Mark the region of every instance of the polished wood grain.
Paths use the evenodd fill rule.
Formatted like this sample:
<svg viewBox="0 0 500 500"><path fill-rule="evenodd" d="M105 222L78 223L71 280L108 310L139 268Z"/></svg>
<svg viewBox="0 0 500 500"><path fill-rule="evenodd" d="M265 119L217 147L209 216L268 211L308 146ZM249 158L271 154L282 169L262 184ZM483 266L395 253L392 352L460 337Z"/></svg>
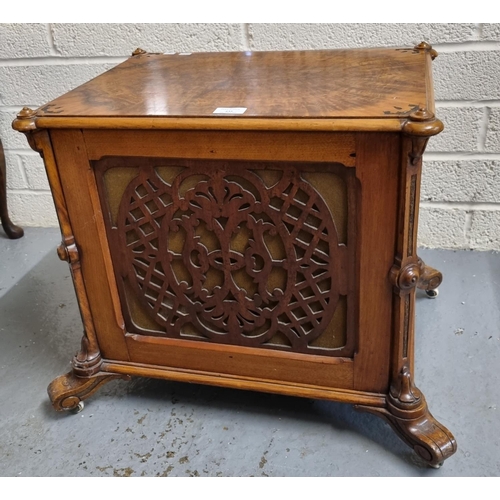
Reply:
<svg viewBox="0 0 500 500"><path fill-rule="evenodd" d="M396 236L398 165L394 159L399 157L400 141L396 134L361 134L357 135L356 156L356 174L360 183L361 199L358 223L359 234L357 263L359 276L359 296L358 351L355 356L355 387L364 390L387 391L389 384L389 375L391 340L391 313L392 287L387 278L387 273L394 260L394 243Z"/></svg>
<svg viewBox="0 0 500 500"><path fill-rule="evenodd" d="M84 327L82 347L73 361L73 371L53 381L48 391L56 410L77 409L100 385L116 376L144 376L348 402L386 419L404 441L433 468L456 451L454 436L431 416L424 396L414 383L415 289L420 286L430 294L441 283L441 274L423 263L417 254L418 209L422 158L429 138L444 129L435 113L431 66L437 52L424 42L413 48L357 50L160 55L137 49L128 61L35 111L24 108L12 124L44 158L63 236L58 255L70 264ZM247 107L242 115L228 116L212 113L219 107Z"/></svg>
<svg viewBox="0 0 500 500"><path fill-rule="evenodd" d="M81 131L75 130L55 130L50 133L55 155L55 160L61 183L60 188L66 204L68 216L79 257L79 266L83 281L82 286L76 289L86 330L86 335L96 340L92 344L103 356L123 360L130 360L124 337L123 326L117 323L113 306L112 289L106 281L106 258L101 246L99 231L105 231L101 212L94 212L87 178L90 168ZM82 359L79 364L85 364Z"/></svg>
<svg viewBox="0 0 500 500"><path fill-rule="evenodd" d="M380 119L366 118L358 119L352 118L324 119L264 118L173 118L151 117L135 117L123 118L103 117L98 119L83 117L41 117L36 119L36 127L41 128L70 128L100 130L110 129L115 130L154 130L225 130L240 131L244 130L269 131L307 131L314 132L318 131L337 132L400 132L404 124L404 119L390 118Z"/></svg>
<svg viewBox="0 0 500 500"><path fill-rule="evenodd" d="M417 105L427 105L426 85L422 85L426 72L426 52L418 50L382 49L297 51L277 52L224 52L183 55L141 54L130 58L123 63L39 109L38 115L48 117L140 117L144 116L167 117L212 117L217 107L243 107L247 109L241 117L326 118L369 118L406 117Z"/></svg>
<svg viewBox="0 0 500 500"><path fill-rule="evenodd" d="M417 286L425 287L424 281L434 278L433 285L438 286L441 281L436 281L440 274L434 270L428 269L417 255L417 233L422 157L429 137L427 133L433 129L437 133L443 128L442 124L427 108L420 108L410 115L411 120L404 127L405 133L401 139L398 196L396 245L394 255L394 262L389 273L389 279L393 286L392 313L391 368L390 384L385 408L360 406L359 409L373 413L386 419L403 440L422 458L432 467L438 468L443 464L444 460L456 452L457 448L455 438L447 428L434 419L428 408L425 398L414 382L415 291Z"/></svg>
<svg viewBox="0 0 500 500"><path fill-rule="evenodd" d="M354 365L351 358L323 356L271 350L253 347L236 346L183 339L171 339L162 337L127 334L126 339L132 362L142 364L152 364L167 370L174 368L206 372L219 377L221 373L239 377L252 377L256 380L273 380L278 386L281 380L290 383L303 383L318 389L326 389L339 388L352 390Z"/></svg>
<svg viewBox="0 0 500 500"><path fill-rule="evenodd" d="M189 159L196 158L202 159L275 161L302 161L335 162L354 168L356 160L355 135L346 133L306 133L281 131L274 133L271 138L268 131L187 131L171 130L167 131L151 130L147 131L115 130L83 130L83 133L88 155L91 160L98 160L106 156L137 156L181 158Z"/></svg>

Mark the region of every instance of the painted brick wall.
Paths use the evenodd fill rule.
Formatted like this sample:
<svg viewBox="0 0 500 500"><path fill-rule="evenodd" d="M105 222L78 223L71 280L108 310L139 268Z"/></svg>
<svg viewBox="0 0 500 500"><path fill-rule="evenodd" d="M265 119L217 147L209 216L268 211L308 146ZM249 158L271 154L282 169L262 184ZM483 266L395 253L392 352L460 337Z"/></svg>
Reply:
<svg viewBox="0 0 500 500"><path fill-rule="evenodd" d="M137 47L156 52L271 50L372 47L377 46L411 46L425 39L437 49L439 56L433 63L438 116L445 124L445 132L431 140L425 155L421 205L419 245L439 248L500 249L500 24L432 24L0 24L0 134L6 150L8 174L8 196L11 218L18 224L28 226L54 226L57 222L41 159L29 149L23 136L11 130L11 121L22 106L36 107L81 84L125 59Z"/></svg>

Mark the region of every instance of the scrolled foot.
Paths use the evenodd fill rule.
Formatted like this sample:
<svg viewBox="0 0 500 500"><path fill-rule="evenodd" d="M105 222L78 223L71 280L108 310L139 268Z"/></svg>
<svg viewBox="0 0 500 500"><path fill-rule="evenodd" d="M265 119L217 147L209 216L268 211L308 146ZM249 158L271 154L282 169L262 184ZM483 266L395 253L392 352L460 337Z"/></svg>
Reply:
<svg viewBox="0 0 500 500"><path fill-rule="evenodd" d="M442 282L443 277L441 272L427 265L419 257L418 261L418 265L420 269L420 276L417 285L418 288L424 290L429 298L435 298L438 294L437 289Z"/></svg>
<svg viewBox="0 0 500 500"><path fill-rule="evenodd" d="M84 405L83 400L89 397L98 390L100 386L113 379L120 378L128 379L128 376L118 375L101 372L89 378L83 378L75 376L72 371L57 378L49 385L47 390L51 402L55 410L60 411L73 411L77 413L83 410Z"/></svg>
<svg viewBox="0 0 500 500"><path fill-rule="evenodd" d="M418 407L407 410L394 406L391 402L389 396L386 408L362 407L356 407L362 411L366 411L383 417L392 427L403 441L407 443L429 466L435 468L441 467L444 461L456 452L457 448L456 442L454 437L449 430L435 419L431 414L428 409L425 399L421 396L421 401Z"/></svg>

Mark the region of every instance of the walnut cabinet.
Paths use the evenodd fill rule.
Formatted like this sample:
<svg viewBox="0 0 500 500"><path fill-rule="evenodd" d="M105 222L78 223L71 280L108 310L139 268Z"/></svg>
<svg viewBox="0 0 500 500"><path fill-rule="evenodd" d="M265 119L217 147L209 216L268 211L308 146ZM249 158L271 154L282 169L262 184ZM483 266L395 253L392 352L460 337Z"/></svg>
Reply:
<svg viewBox="0 0 500 500"><path fill-rule="evenodd" d="M442 274L422 263L416 251L421 158L429 138L442 130L443 124L435 117L431 65L436 52L425 42L415 48L324 51L218 53L162 55L136 50L126 62L34 111L24 107L13 124L43 156L62 232L59 257L69 262L84 326L81 348L73 359L72 371L52 381L47 392L56 410L74 410L102 384L116 377L144 376L346 402L386 418L398 434L431 466L437 467L457 449L453 435L430 415L424 396L413 383L415 291L418 286L434 296Z"/></svg>

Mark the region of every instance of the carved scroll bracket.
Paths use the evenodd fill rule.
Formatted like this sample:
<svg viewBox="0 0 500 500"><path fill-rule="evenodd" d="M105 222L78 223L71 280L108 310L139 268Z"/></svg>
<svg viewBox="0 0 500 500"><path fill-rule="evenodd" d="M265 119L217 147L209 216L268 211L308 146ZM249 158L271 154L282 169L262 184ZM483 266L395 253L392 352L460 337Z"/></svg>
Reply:
<svg viewBox="0 0 500 500"><path fill-rule="evenodd" d="M81 272L81 263L78 248L74 236L65 237L57 249L57 254L60 259L69 263L79 302L82 319L84 326L84 334L82 338L80 351L75 356L72 363L75 375L83 377L88 377L93 375L100 371L102 361L93 323L90 309Z"/></svg>
<svg viewBox="0 0 500 500"><path fill-rule="evenodd" d="M431 136L436 135L444 129L443 123L438 119L436 119L434 114L423 106L419 106L419 109L410 114L408 121L403 125L403 133L411 137L412 146L409 154L411 165L416 165L419 161L425 150L428 140Z"/></svg>
<svg viewBox="0 0 500 500"><path fill-rule="evenodd" d="M397 291L397 293L408 294L416 287L425 291L434 290L438 288L442 282L443 277L441 272L427 265L418 256L416 261L412 260L404 265L394 264L389 273L389 279Z"/></svg>
<svg viewBox="0 0 500 500"><path fill-rule="evenodd" d="M443 277L441 272L425 264L422 259L418 258L418 263L420 270L420 277L417 286L421 289L428 291L437 289L442 282Z"/></svg>
<svg viewBox="0 0 500 500"><path fill-rule="evenodd" d="M389 279L398 292L405 294L410 293L418 284L421 276L422 270L418 262L412 261L401 266L396 264L391 268L389 275Z"/></svg>
<svg viewBox="0 0 500 500"><path fill-rule="evenodd" d="M70 411L74 410L78 411L83 409L83 401L96 392L99 387L113 379L121 378L127 380L131 378L126 375L120 375L101 372L89 378L82 378L76 377L74 373L70 372L55 379L49 386L47 390L49 397L54 408L58 411Z"/></svg>

